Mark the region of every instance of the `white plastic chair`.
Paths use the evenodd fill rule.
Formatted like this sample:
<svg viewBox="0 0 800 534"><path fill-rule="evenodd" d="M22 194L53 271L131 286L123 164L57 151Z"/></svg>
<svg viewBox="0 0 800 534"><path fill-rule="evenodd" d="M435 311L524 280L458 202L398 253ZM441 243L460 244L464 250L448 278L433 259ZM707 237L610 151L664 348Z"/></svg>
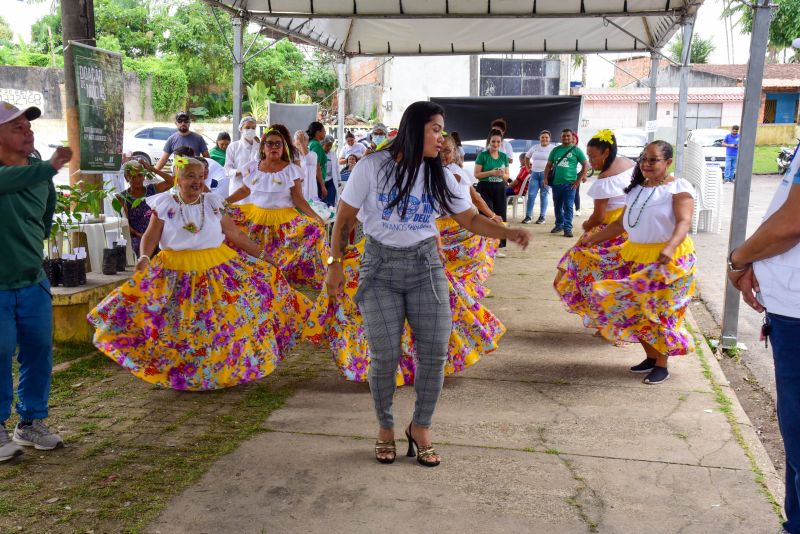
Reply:
<svg viewBox="0 0 800 534"><path fill-rule="evenodd" d="M523 181L519 190L521 194L513 195L509 195L507 199L512 208L512 220L516 219L517 208L521 201L522 210L524 215L524 210L527 202L528 192L528 187L531 177L530 173Z"/></svg>
<svg viewBox="0 0 800 534"><path fill-rule="evenodd" d="M702 146L693 141L688 141L685 153L683 177L694 186L696 194L691 230L694 235L699 231L703 231L721 233L721 219L720 215L722 196L722 172L719 166L706 164Z"/></svg>

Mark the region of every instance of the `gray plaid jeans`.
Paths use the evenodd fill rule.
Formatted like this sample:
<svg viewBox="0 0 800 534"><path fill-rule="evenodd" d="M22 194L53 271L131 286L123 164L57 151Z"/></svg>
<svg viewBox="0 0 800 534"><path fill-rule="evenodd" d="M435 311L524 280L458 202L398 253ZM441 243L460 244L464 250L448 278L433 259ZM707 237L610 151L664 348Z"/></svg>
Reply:
<svg viewBox="0 0 800 534"><path fill-rule="evenodd" d="M360 264L360 282L355 298L361 312L371 355L368 379L379 423L382 428L393 428L392 402L395 389L395 375L401 353L401 339L406 319L413 333L417 352L417 362L414 385L417 396L413 418L415 425L429 427L443 385L445 364L452 324L448 284L437 249L435 238L429 238L409 248L388 247L367 236L365 251Z"/></svg>

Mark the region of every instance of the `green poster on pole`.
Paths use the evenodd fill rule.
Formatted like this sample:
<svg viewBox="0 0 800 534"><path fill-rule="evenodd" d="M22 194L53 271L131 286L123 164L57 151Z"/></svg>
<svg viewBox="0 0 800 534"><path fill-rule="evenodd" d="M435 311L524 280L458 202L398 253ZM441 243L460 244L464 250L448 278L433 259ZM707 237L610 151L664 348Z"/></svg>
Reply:
<svg viewBox="0 0 800 534"><path fill-rule="evenodd" d="M73 53L77 92L80 135L80 170L85 171L118 171L121 166L124 125L124 82L121 55L72 41L70 41Z"/></svg>

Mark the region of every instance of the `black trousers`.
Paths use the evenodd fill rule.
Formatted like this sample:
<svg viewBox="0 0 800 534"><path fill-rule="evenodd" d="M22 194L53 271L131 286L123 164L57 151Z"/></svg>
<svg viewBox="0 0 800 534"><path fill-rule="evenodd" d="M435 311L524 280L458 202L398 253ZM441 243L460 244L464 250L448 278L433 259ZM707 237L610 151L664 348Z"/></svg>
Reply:
<svg viewBox="0 0 800 534"><path fill-rule="evenodd" d="M580 210L581 209L580 202L580 181L576 190L574 204L576 210Z"/></svg>
<svg viewBox="0 0 800 534"><path fill-rule="evenodd" d="M488 206L495 214L499 214L504 222L507 220L507 207L506 184L502 182L496 182L480 181L476 189ZM500 247L506 247L506 241L501 239Z"/></svg>

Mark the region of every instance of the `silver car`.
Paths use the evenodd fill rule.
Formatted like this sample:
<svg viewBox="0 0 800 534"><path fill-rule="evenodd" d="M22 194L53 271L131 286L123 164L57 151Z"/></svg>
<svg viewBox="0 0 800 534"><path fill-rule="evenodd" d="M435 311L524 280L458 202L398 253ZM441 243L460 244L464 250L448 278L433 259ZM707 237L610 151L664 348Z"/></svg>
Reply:
<svg viewBox="0 0 800 534"><path fill-rule="evenodd" d="M711 128L707 129L696 129L689 132L687 136L687 142L691 140L697 143L703 147L703 154L707 165L712 165L719 166L724 173L726 153L726 148L722 146L723 139L730 133L728 130L717 128Z"/></svg>

